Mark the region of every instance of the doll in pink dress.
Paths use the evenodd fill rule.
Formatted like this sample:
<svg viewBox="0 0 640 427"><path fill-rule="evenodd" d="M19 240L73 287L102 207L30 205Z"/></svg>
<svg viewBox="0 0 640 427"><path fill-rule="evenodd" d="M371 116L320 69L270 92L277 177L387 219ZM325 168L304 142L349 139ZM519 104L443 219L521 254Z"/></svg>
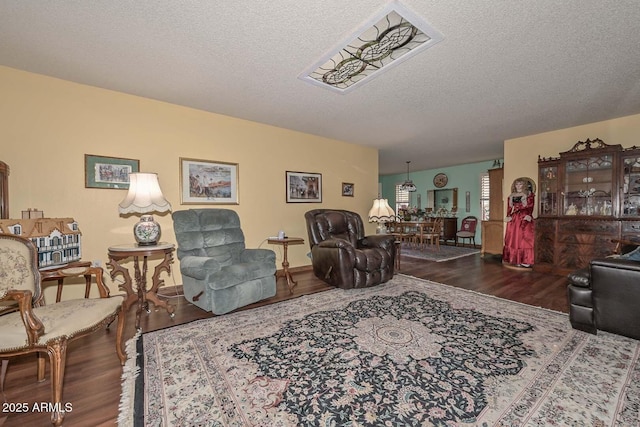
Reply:
<svg viewBox="0 0 640 427"><path fill-rule="evenodd" d="M516 179L512 186L512 193L509 195L508 202L506 222L506 230L503 251L503 262L511 264L520 267L531 267L534 262L534 224L532 216L534 205L535 194L527 187L526 182L522 179Z"/></svg>

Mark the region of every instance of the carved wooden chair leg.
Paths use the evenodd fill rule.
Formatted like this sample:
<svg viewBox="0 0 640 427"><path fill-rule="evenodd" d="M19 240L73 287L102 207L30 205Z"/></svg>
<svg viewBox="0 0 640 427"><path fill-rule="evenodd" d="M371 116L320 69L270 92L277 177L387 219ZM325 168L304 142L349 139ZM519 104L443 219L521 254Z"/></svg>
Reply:
<svg viewBox="0 0 640 427"><path fill-rule="evenodd" d="M44 353L38 352L37 355L37 382L41 382L45 380L46 366L46 358Z"/></svg>
<svg viewBox="0 0 640 427"><path fill-rule="evenodd" d="M0 391L2 395L4 403L5 402L7 401L6 396L4 392L4 383L8 366L8 359L2 359L2 362L0 374Z"/></svg>
<svg viewBox="0 0 640 427"><path fill-rule="evenodd" d="M51 365L51 376L52 398L53 409L51 417L51 421L54 426L58 426L62 425L64 419L65 413L62 402L62 394L66 361L67 339L63 337L55 338L52 343L48 345L47 349Z"/></svg>
<svg viewBox="0 0 640 427"><path fill-rule="evenodd" d="M119 311L117 315L118 319L116 334L116 351L122 365L124 366L126 359L126 354L123 341L125 324L126 324L126 311L124 310L124 306L121 306Z"/></svg>

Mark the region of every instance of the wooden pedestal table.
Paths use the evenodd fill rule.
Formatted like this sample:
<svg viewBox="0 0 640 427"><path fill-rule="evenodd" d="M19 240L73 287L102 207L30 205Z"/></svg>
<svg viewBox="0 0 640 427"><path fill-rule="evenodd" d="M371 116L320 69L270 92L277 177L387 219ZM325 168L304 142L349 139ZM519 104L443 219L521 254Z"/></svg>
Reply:
<svg viewBox="0 0 640 427"><path fill-rule="evenodd" d="M387 234L394 236L395 240L394 242L395 246L395 269L396 271L400 271L400 262L401 250L404 234L402 233L397 233L393 232Z"/></svg>
<svg viewBox="0 0 640 427"><path fill-rule="evenodd" d="M293 288L298 284L293 279L291 274L289 270L288 253L288 245L293 245L304 244L304 239L296 237L286 237L281 239L275 238L268 238L268 244L283 245L283 260L282 264L283 268L282 271L276 271L276 282L279 277L283 277L287 279L287 284L291 294L293 294Z"/></svg>
<svg viewBox="0 0 640 427"><path fill-rule="evenodd" d="M123 310L127 311L136 301L138 305L136 312L136 329L140 330L140 316L143 309L150 313L148 302L153 302L155 306L164 308L173 318L175 307L158 298L157 289L165 283L159 277L162 272L170 273L170 265L173 259L174 244L160 242L156 246L120 245L108 247L108 265L111 269L111 274L112 281L118 275L122 275L124 282L119 287L125 291L127 295L123 304ZM163 261L155 267L152 279L152 286L147 291L147 257L162 255ZM136 285L136 290L133 289L131 276L128 269L119 263L133 256L134 268L134 274ZM140 269L139 260L143 256L142 270Z"/></svg>

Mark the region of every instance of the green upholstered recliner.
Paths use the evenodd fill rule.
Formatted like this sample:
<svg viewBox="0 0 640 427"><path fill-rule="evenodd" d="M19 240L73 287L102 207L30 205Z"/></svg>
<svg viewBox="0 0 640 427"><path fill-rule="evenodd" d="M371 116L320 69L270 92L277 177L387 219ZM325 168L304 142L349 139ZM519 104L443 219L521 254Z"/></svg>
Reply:
<svg viewBox="0 0 640 427"><path fill-rule="evenodd" d="M240 219L235 211L227 209L191 209L173 212L174 229L178 243L177 256L180 261L180 270L182 275L185 298L202 309L217 314L224 314L246 305L274 296L276 292L275 274L276 270L275 253L268 249L246 249L244 235L240 227Z"/></svg>

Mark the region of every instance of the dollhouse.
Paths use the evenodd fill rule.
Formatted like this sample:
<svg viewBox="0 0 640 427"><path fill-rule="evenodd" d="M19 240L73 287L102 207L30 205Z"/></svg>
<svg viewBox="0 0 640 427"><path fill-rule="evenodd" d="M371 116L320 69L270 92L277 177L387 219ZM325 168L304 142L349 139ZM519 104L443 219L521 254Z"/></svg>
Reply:
<svg viewBox="0 0 640 427"><path fill-rule="evenodd" d="M30 239L38 249L38 264L40 269L53 268L73 262L81 259L81 234L76 221L72 218L34 218L30 219L0 219L0 232L16 235Z"/></svg>

